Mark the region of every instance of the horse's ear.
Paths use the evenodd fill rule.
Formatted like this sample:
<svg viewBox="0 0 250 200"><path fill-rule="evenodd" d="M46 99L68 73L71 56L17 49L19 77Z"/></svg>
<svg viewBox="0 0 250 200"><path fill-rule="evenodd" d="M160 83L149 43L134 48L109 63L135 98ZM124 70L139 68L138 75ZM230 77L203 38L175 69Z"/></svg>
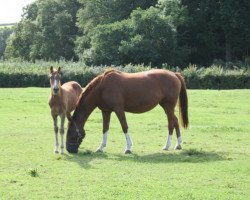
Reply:
<svg viewBox="0 0 250 200"><path fill-rule="evenodd" d="M53 73L53 67L51 65L50 69L50 73Z"/></svg>
<svg viewBox="0 0 250 200"><path fill-rule="evenodd" d="M61 67L58 67L58 71L57 69L58 73L60 73L61 69Z"/></svg>

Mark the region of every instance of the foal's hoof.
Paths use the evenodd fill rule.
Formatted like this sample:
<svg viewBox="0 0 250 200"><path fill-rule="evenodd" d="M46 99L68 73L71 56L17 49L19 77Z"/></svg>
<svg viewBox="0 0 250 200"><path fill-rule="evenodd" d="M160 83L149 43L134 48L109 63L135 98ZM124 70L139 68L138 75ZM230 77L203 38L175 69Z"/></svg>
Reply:
<svg viewBox="0 0 250 200"><path fill-rule="evenodd" d="M132 154L132 151L130 150L125 150L125 152L123 153L128 154Z"/></svg>
<svg viewBox="0 0 250 200"><path fill-rule="evenodd" d="M175 148L175 150L181 150L182 149L181 145L177 145Z"/></svg>

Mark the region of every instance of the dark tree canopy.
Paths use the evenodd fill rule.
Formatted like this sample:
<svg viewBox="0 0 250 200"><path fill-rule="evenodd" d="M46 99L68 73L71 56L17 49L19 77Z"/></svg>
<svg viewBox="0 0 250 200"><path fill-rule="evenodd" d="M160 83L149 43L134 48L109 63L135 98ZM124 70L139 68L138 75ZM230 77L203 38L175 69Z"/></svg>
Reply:
<svg viewBox="0 0 250 200"><path fill-rule="evenodd" d="M24 8L22 20L15 26L13 35L0 32L1 46L0 53L9 59L18 58L25 60L34 60L38 59L49 60L58 60L62 58L68 60L75 60L80 59L91 65L141 63L154 65L159 67L164 63L184 67L189 63L204 65L211 65L215 60L230 61L243 61L250 56L250 0L239 1L231 0L196 0L192 1L186 0L119 0L38 0Z"/></svg>

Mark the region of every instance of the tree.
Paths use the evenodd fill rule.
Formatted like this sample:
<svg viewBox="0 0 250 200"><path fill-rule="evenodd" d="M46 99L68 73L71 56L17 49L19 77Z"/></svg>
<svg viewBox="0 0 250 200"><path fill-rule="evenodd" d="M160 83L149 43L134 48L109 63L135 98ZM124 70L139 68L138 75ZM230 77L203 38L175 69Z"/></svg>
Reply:
<svg viewBox="0 0 250 200"><path fill-rule="evenodd" d="M99 25L109 24L127 19L133 11L137 8L147 9L151 6L154 6L157 2L157 0L125 0L127 1L121 0L79 0L82 6L78 13L78 20L77 25L80 31L81 31L81 35L77 38L76 45L76 51L79 56L81 56L85 50L90 49L90 37L89 33Z"/></svg>
<svg viewBox="0 0 250 200"><path fill-rule="evenodd" d="M186 23L179 27L178 33L183 35L180 39L180 43L190 46L192 50L189 60L192 63L203 65L210 65L214 59L220 59L228 61L237 60L249 56L250 36L250 23L249 25L250 17L249 13L250 7L250 1L246 0L241 1L227 0L200 0L194 1L182 0L182 5L185 6L188 12L188 19Z"/></svg>
<svg viewBox="0 0 250 200"><path fill-rule="evenodd" d="M34 33L35 33L37 29L37 25L30 20L22 20L21 22L17 24L14 28L14 32L9 39L7 43L7 46L5 52L5 56L7 59L14 58L20 58L26 60L30 60L30 52L32 44L32 40L33 41L35 36Z"/></svg>
<svg viewBox="0 0 250 200"><path fill-rule="evenodd" d="M133 11L130 18L122 21L103 25L98 25L91 33L90 31L91 47L84 54L83 59L89 63L87 64L104 64L108 65L113 64L125 64L132 63L137 64L141 63L159 65L164 62L168 62L170 64L174 64L175 60L175 50L176 48L175 31L173 26L165 16L160 13L158 9L153 7L146 10L138 9Z"/></svg>
<svg viewBox="0 0 250 200"><path fill-rule="evenodd" d="M39 0L29 5L25 8L22 20L18 23L17 27L14 31L14 34L9 41L6 54L9 58L14 57L20 57L21 59L28 60L44 59L45 60L58 60L61 58L68 60L73 59L77 59L74 50L74 44L78 30L76 26L76 14L79 8L80 4L75 0Z"/></svg>
<svg viewBox="0 0 250 200"><path fill-rule="evenodd" d="M6 44L8 39L12 33L13 32L13 28L12 28L4 27L6 28L1 28L0 31L0 57L1 59L4 55L4 52L6 48Z"/></svg>

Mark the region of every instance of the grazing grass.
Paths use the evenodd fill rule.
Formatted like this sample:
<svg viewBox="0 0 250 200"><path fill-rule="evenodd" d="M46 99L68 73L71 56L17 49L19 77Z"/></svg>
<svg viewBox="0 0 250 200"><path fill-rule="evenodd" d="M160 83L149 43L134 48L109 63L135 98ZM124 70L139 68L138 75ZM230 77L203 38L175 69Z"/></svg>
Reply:
<svg viewBox="0 0 250 200"><path fill-rule="evenodd" d="M205 90L188 90L190 125L189 130L183 130L183 151L173 151L175 143L167 153L161 150L165 142L167 134L166 123L166 118L160 106L147 113L140 115L127 114L130 133L134 143L132 155L124 155L125 140L116 116L112 115L110 131L107 146L104 154L94 153L101 141L102 118L99 110L95 110L86 124L86 137L81 146L80 151L76 156L66 153L62 155L53 155L54 139L52 122L47 101L49 89L34 88L16 89L5 89L1 88L0 94L0 199L84 199L185 199L189 200L196 199L250 199L250 150L249 146L250 138L250 90L211 91Z"/></svg>

